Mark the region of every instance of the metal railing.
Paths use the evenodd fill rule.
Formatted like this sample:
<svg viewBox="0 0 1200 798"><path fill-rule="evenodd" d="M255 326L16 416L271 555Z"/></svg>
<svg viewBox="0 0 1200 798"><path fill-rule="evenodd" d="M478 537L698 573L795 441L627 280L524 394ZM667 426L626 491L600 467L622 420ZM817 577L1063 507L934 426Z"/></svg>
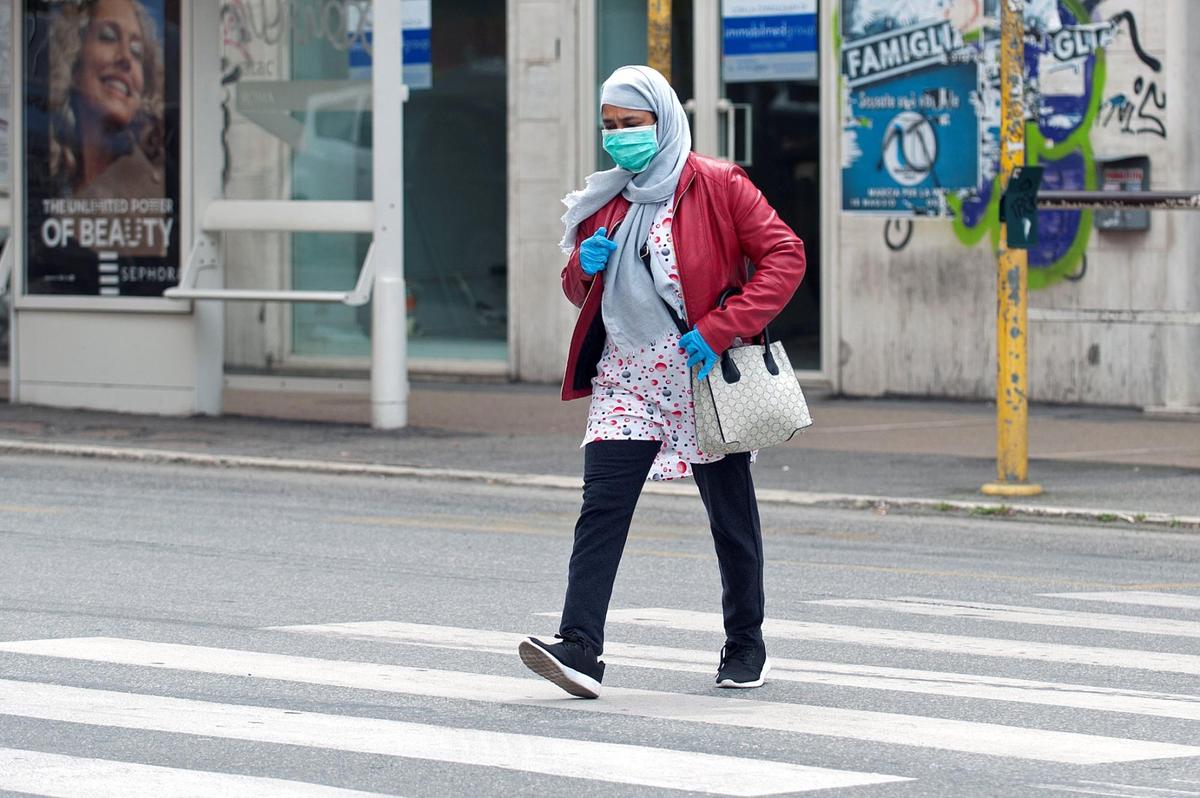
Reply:
<svg viewBox="0 0 1200 798"><path fill-rule="evenodd" d="M1193 192L1133 191L1039 191L1036 199L1038 210L1094 209L1099 210L1187 210L1200 211L1200 193Z"/></svg>
<svg viewBox="0 0 1200 798"><path fill-rule="evenodd" d="M14 259L11 234L8 239L4 242L2 250L0 250L0 297L7 297L9 293Z"/></svg>
<svg viewBox="0 0 1200 798"><path fill-rule="evenodd" d="M1200 211L1200 192L1180 191L1039 191L1035 199L1038 211L1063 210L1119 210ZM1090 322L1151 325L1160 326L1200 326L1200 311L1077 309L1031 308L1029 312L1029 320L1043 322Z"/></svg>
<svg viewBox="0 0 1200 798"><path fill-rule="evenodd" d="M355 286L345 291L263 289L200 288L197 284L203 271L221 268L223 262L219 236L233 232L317 232L374 233L374 211L372 202L344 201L255 201L215 200L208 205L201 226L202 230L192 248L181 272L178 286L165 290L163 296L172 299L239 301L318 302L361 306L370 301L375 277L374 240L369 246Z"/></svg>

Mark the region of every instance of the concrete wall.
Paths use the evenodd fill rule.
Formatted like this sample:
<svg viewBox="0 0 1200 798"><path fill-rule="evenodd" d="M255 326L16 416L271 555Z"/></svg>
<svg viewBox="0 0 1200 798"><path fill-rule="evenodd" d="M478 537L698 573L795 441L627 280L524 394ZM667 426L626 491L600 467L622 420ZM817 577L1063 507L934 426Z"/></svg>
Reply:
<svg viewBox="0 0 1200 798"><path fill-rule="evenodd" d="M994 395L996 271L990 234L972 247L961 240L969 237L945 220L915 222L911 242L898 252L886 246L883 219L842 214L838 226L842 254L835 269L840 313L841 388L851 395L901 394L985 399ZM1090 162L1136 155L1151 157L1152 189L1200 188L1196 135L1197 111L1185 83L1200 64L1194 39L1199 8L1188 0L1106 0L1095 7L1092 20L1106 20L1125 10L1134 13L1143 49L1163 63L1157 73L1135 54L1127 28L1104 53L1105 76L1097 72L1090 88L1102 102L1078 155ZM1033 400L1133 406L1200 405L1196 375L1200 346L1196 329L1138 324L1034 321L1030 333L1030 386ZM1193 252L1200 233L1200 214L1154 213L1149 232L1098 232L1088 223L1073 236L1076 242L1086 242L1086 267L1065 255L1047 269L1049 284L1031 292L1030 307L1063 310L1200 310ZM1134 104L1137 112L1127 126L1113 107L1121 94ZM1148 105L1141 105L1149 92L1157 92Z"/></svg>
<svg viewBox="0 0 1200 798"><path fill-rule="evenodd" d="M565 260L557 245L561 237L562 197L582 180L578 154L581 131L579 108L581 100L579 15L591 4L548 0L508 0L508 31L509 42L508 229L510 356L513 375L523 381L560 382L570 333L577 312L562 296L559 276Z"/></svg>
<svg viewBox="0 0 1200 798"><path fill-rule="evenodd" d="M67 311L22 309L17 311L16 357L19 364L19 385L13 397L23 403L64 407L169 415L187 415L198 412L197 361L191 354L201 348L196 339L198 328L191 314Z"/></svg>
<svg viewBox="0 0 1200 798"><path fill-rule="evenodd" d="M1172 145L1172 159L1160 180L1165 188L1200 189L1200 100L1196 92L1197 73L1200 63L1200 4L1186 0L1168 0L1171 22L1165 34L1168 52L1176 57L1167 66L1167 90L1171 112L1169 119ZM1181 214L1173 221L1172 234L1169 239L1173 254L1171 266L1161 294L1165 307L1173 310L1200 311L1200 235L1200 213ZM1200 326L1167 328L1162 332L1165 340L1163 359L1164 389L1161 405L1169 409L1200 407Z"/></svg>

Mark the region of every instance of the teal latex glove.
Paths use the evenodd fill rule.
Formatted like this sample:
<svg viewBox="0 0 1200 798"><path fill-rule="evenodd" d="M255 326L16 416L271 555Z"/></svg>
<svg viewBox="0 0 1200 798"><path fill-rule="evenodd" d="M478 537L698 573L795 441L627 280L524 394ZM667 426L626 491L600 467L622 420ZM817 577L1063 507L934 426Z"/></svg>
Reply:
<svg viewBox="0 0 1200 798"><path fill-rule="evenodd" d="M689 369L699 364L701 366L697 377L701 380L705 379L714 365L718 362L719 358L704 339L698 329L694 329L681 336L680 346L685 349L689 357L688 362Z"/></svg>
<svg viewBox="0 0 1200 798"><path fill-rule="evenodd" d="M594 275L606 268L608 257L617 248L617 244L607 238L607 232L605 227L600 227L593 236L583 241L580 247L580 266L587 275Z"/></svg>

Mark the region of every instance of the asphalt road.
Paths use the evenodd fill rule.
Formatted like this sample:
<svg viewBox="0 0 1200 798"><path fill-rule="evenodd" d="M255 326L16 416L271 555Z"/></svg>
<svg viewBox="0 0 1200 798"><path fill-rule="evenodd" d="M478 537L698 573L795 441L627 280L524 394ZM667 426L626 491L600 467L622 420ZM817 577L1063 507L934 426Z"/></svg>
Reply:
<svg viewBox="0 0 1200 798"><path fill-rule="evenodd" d="M501 488L469 483L338 477L13 457L0 458L0 794L62 795L199 795L346 795L348 790L406 796L789 794L822 787L839 796L1200 795L1200 536L979 518L913 516L764 505L770 652L777 670L759 691L717 691L711 682L719 647L719 581L699 498L643 498L611 605L604 697L594 702L571 699L524 669L514 653L519 634L552 635L561 601L578 495L565 491Z"/></svg>

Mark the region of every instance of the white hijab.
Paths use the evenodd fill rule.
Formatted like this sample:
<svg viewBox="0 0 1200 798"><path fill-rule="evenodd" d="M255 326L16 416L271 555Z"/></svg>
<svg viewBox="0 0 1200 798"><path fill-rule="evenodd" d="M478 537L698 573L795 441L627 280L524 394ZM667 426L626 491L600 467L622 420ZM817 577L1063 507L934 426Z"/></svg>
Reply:
<svg viewBox="0 0 1200 798"><path fill-rule="evenodd" d="M659 297L678 305L673 285L664 275L647 271L638 253L646 241L659 206L673 197L692 145L688 119L674 90L660 73L648 66L627 66L617 69L603 84L600 104L653 112L656 116L658 151L644 171L636 174L620 167L594 173L587 178L584 190L569 193L563 200L568 209L563 216L564 235L560 245L568 255L575 248L578 225L620 194L632 204L618 230L608 232L618 246L605 269L602 311L606 330L619 349L630 351L678 333Z"/></svg>

